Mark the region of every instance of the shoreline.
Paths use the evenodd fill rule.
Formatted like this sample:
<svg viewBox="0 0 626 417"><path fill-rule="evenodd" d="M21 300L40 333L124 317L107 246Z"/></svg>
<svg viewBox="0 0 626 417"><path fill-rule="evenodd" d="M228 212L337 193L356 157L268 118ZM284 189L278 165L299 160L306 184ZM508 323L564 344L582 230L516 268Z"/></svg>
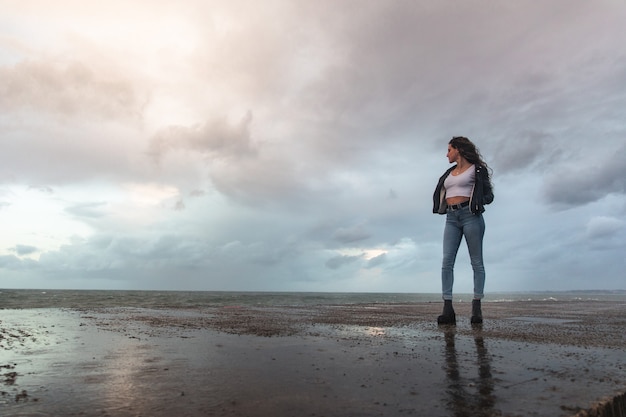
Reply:
<svg viewBox="0 0 626 417"><path fill-rule="evenodd" d="M555 415L574 416L626 391L626 368L624 362L626 304L586 301L484 303L485 324L479 329L469 325L470 302L456 305L458 325L453 328L439 328L434 322L442 303L331 305L284 307L261 307L239 306L155 309L120 307L109 308L0 310L0 414L31 415L44 411L69 415L156 416L176 414L183 416L220 415L244 416L309 415L341 416L408 415L454 416L464 413L479 416Z"/></svg>

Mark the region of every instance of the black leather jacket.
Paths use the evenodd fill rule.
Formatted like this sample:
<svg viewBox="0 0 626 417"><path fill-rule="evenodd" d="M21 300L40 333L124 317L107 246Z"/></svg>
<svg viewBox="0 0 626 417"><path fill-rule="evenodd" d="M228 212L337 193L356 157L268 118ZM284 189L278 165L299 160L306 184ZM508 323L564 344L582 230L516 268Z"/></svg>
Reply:
<svg viewBox="0 0 626 417"><path fill-rule="evenodd" d="M472 213L479 214L485 211L484 206L491 203L494 199L493 188L489 178L489 174L486 167L475 164L475 183L470 198L469 206ZM433 196L433 213L438 214L446 214L447 210L446 195L446 190L444 186L444 181L456 166L453 166L442 175L439 180Z"/></svg>

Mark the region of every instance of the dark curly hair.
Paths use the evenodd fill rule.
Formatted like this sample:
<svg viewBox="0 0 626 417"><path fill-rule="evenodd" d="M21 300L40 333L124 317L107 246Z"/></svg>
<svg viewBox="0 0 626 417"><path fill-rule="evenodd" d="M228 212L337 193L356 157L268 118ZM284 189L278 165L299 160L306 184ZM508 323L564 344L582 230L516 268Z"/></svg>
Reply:
<svg viewBox="0 0 626 417"><path fill-rule="evenodd" d="M449 145L450 145L455 149L459 151L460 155L466 159L470 163L475 165L482 166L490 170L490 169L480 153L479 149L467 137L459 136L455 136L449 141Z"/></svg>

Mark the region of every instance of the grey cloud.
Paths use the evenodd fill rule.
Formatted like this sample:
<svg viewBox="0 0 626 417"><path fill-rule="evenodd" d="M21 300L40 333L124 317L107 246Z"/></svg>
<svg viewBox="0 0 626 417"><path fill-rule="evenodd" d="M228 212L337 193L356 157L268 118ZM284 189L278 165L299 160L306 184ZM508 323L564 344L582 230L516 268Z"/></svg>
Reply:
<svg viewBox="0 0 626 417"><path fill-rule="evenodd" d="M34 189L44 193L52 194L54 193L54 189L52 187L44 185L39 185L41 186L31 186L28 188L33 189Z"/></svg>
<svg viewBox="0 0 626 417"><path fill-rule="evenodd" d="M367 239L372 236L366 231L365 232L363 225L358 225L348 228L340 228L333 233L332 238L337 241L343 243L350 243L359 241Z"/></svg>
<svg viewBox="0 0 626 417"><path fill-rule="evenodd" d="M21 260L17 257L13 255L1 255L0 258L0 267L7 269L13 270L18 269L22 266L22 260Z"/></svg>
<svg viewBox="0 0 626 417"><path fill-rule="evenodd" d="M551 155L548 149L552 148L548 144L552 139L551 135L541 132L528 131L512 137L505 137L500 143L495 152L493 165L498 167L498 174L503 174L515 172L523 170L537 163L547 161Z"/></svg>
<svg viewBox="0 0 626 417"><path fill-rule="evenodd" d="M65 211L75 216L84 218L88 218L93 219L103 217L104 213L100 210L108 204L105 202L92 202L90 203L84 203L76 204L72 206L66 208Z"/></svg>
<svg viewBox="0 0 626 417"><path fill-rule="evenodd" d="M109 271L113 272L126 269L159 268L182 268L186 270L202 270L209 271L221 265L235 268L250 265L267 267L280 264L283 260L294 257L294 245L285 244L258 242L247 244L237 241L221 244L211 242L200 235L174 234L167 234L151 237L146 237L129 235L121 236L98 235L83 241L64 246L57 251L42 253L39 263L49 270L68 270Z"/></svg>
<svg viewBox="0 0 626 417"><path fill-rule="evenodd" d="M163 235L158 237L148 239L134 238L121 240L111 244L111 249L115 255L132 263L142 265L157 266L166 264L171 265L193 265L204 264L204 258L206 247L196 240L188 241L181 236L173 235Z"/></svg>
<svg viewBox="0 0 626 417"><path fill-rule="evenodd" d="M107 235L98 235L81 242L75 242L71 245L65 245L56 251L41 253L39 264L47 270L54 271L64 270L69 271L108 271L113 272L124 269L174 267L189 268L206 267L208 249L206 244L196 239L182 236L166 235L155 237L147 237L128 235L122 235L115 237Z"/></svg>
<svg viewBox="0 0 626 417"><path fill-rule="evenodd" d="M140 99L130 82L121 78L113 79L92 69L87 65L80 62L60 62L36 60L26 60L9 67L0 67L0 107L4 112L13 111L19 108L28 108L57 114L72 115L88 113L108 119L117 118L136 118L140 116L145 99Z"/></svg>
<svg viewBox="0 0 626 417"><path fill-rule="evenodd" d="M377 256L373 258L368 261L367 266L369 268L373 268L377 266L379 266L387 262L387 256L384 252L383 254Z"/></svg>
<svg viewBox="0 0 626 417"><path fill-rule="evenodd" d="M239 241L235 241L227 244L217 249L213 256L216 258L226 256L229 260L235 264L240 264L244 263L266 267L280 264L284 259L293 258L296 251L293 245L277 244L278 243L269 244L265 242L256 242L249 244L243 244Z"/></svg>
<svg viewBox="0 0 626 417"><path fill-rule="evenodd" d="M86 245L96 251L105 250L109 247L114 240L113 236L103 234L99 234L94 236L89 239Z"/></svg>
<svg viewBox="0 0 626 417"><path fill-rule="evenodd" d="M53 187L70 183L90 181L95 177L110 180L121 179L125 181L138 179L151 167L148 160L142 166L141 159L145 157L140 153L143 147L137 140L137 133L131 129L121 128L115 121L95 123L93 118L75 118L61 122L52 120L43 112L32 111L14 119L9 123L0 123L0 133L6 140L3 144L3 151L0 155L0 166L14 178L11 182L21 182L36 184L32 187L48 193L55 191Z"/></svg>
<svg viewBox="0 0 626 417"><path fill-rule="evenodd" d="M581 205L596 201L612 193L626 195L626 176L623 172L622 160L615 156L626 153L625 146L601 160L595 162L589 161L582 161L574 167L563 167L549 176L544 183L544 193L549 203L566 208L572 206Z"/></svg>
<svg viewBox="0 0 626 417"><path fill-rule="evenodd" d="M190 197L201 197L206 195L206 192L202 190L192 190L189 194Z"/></svg>
<svg viewBox="0 0 626 417"><path fill-rule="evenodd" d="M31 259L21 259L14 255L0 255L0 268L11 270L20 270L37 269L39 266L38 262Z"/></svg>
<svg viewBox="0 0 626 417"><path fill-rule="evenodd" d="M29 255L35 253L39 250L37 247L29 245L23 245L19 244L21 245L17 245L13 248L10 249L15 252L20 256L27 255Z"/></svg>
<svg viewBox="0 0 626 417"><path fill-rule="evenodd" d="M527 34L527 27L518 18L519 14L531 10L513 6L502 8L498 19L493 19L490 13L469 4L460 5L463 11L451 16L443 2L427 7L420 3L370 3L355 13L351 3L333 3L333 7L317 2L309 6L309 14L324 24L320 42L328 42L334 54L327 57L328 61L305 91L303 104L309 102L311 113L345 125L353 126L366 122L368 126L391 131L410 124L417 128L441 120L469 94L492 89L494 85L493 79L504 66L519 66L519 62L506 62L511 43L519 42L521 37ZM454 111L454 125L459 126L458 114ZM479 71L485 75L481 77L475 76ZM481 23L468 25L468 21ZM490 36L495 31L499 36ZM442 113L441 107L448 109Z"/></svg>
<svg viewBox="0 0 626 417"><path fill-rule="evenodd" d="M587 224L586 229L586 237L592 239L604 239L619 234L626 224L624 221L616 218L603 216L593 217Z"/></svg>
<svg viewBox="0 0 626 417"><path fill-rule="evenodd" d="M213 119L206 122L201 126L188 127L180 126L171 126L161 130L151 139L148 154L158 161L168 153L177 150L196 152L213 158L237 158L254 155L257 151L250 137L250 125L252 121L252 113L248 112L237 124L231 124L224 118Z"/></svg>
<svg viewBox="0 0 626 417"><path fill-rule="evenodd" d="M175 203L174 208L174 210L177 211L181 211L185 209L186 207L183 200L179 200Z"/></svg>
<svg viewBox="0 0 626 417"><path fill-rule="evenodd" d="M354 256L343 255L339 256L333 257L327 260L325 264L327 268L332 269L337 269L345 265L350 264L362 259L362 255Z"/></svg>
<svg viewBox="0 0 626 417"><path fill-rule="evenodd" d="M238 202L250 205L280 205L284 207L291 205L301 205L302 201L312 201L313 195L306 191L311 191L307 186L307 173L300 173L291 161L287 159L262 156L258 158L242 158L235 164L224 161L214 161L209 168L210 177L217 190Z"/></svg>

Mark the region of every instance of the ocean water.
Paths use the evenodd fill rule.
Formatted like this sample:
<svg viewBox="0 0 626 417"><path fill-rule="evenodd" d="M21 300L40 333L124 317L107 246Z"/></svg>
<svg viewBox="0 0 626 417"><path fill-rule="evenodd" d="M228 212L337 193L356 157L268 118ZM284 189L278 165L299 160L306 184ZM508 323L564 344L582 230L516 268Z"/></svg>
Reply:
<svg viewBox="0 0 626 417"><path fill-rule="evenodd" d="M147 308L188 308L234 306L292 306L369 304L373 303L396 304L404 304L430 302L441 302L440 294L428 293L334 293L300 292L237 292L215 291L145 291L123 290L48 290L0 289L0 309L55 308L93 308L124 307ZM590 300L626 302L626 291L569 291L565 292L493 293L487 295L484 302L542 301L555 301ZM471 294L459 294L454 296L456 301L471 301Z"/></svg>

